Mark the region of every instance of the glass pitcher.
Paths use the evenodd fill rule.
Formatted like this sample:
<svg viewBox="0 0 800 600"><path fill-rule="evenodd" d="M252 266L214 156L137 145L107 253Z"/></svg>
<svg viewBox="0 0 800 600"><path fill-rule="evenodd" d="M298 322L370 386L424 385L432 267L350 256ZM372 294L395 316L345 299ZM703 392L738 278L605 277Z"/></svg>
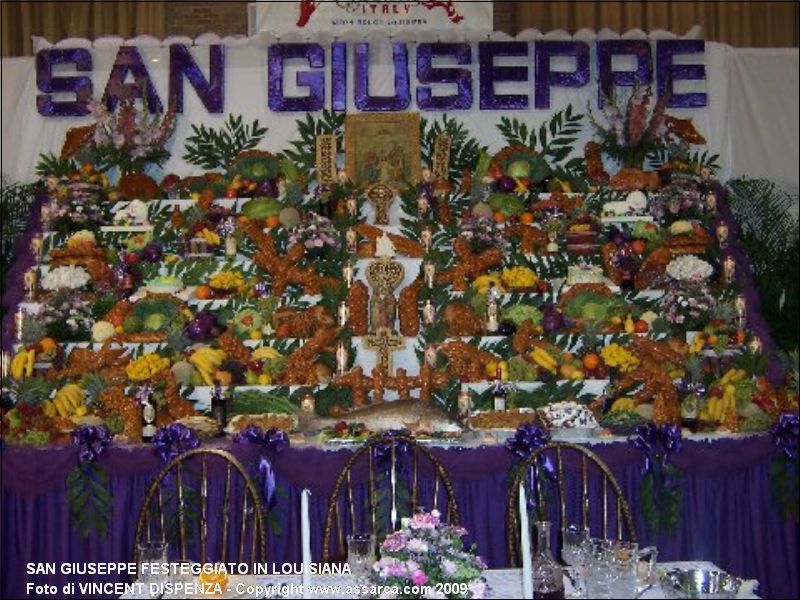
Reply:
<svg viewBox="0 0 800 600"><path fill-rule="evenodd" d="M565 595L562 567L554 559L551 549L551 523L547 521L537 521L535 525L537 534L536 552L532 559L533 599L563 599Z"/></svg>
<svg viewBox="0 0 800 600"><path fill-rule="evenodd" d="M592 539L587 542L587 590L589 598L615 598L632 599L640 597L653 583L656 572L657 551L655 547L647 547L640 550L635 542L614 540ZM640 561L644 562L641 577L639 577L639 567Z"/></svg>

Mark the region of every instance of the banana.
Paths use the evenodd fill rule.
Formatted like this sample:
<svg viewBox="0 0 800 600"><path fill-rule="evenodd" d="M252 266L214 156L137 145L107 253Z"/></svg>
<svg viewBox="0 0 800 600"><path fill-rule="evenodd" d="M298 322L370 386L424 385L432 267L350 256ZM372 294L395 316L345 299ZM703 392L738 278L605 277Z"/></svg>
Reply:
<svg viewBox="0 0 800 600"><path fill-rule="evenodd" d="M27 352L22 348L13 358L11 366L11 372L13 379L18 380L22 379L24 377L27 360Z"/></svg>
<svg viewBox="0 0 800 600"><path fill-rule="evenodd" d="M253 360L271 360L283 357L283 355L279 352L273 348L265 346L266 347L260 347L253 351L252 356Z"/></svg>
<svg viewBox="0 0 800 600"><path fill-rule="evenodd" d="M42 403L43 410L44 416L51 418L56 416L57 412L55 407L52 401L47 400Z"/></svg>
<svg viewBox="0 0 800 600"><path fill-rule="evenodd" d="M557 362L552 356L543 349L537 346L530 355L536 364L554 373L557 371Z"/></svg>
<svg viewBox="0 0 800 600"><path fill-rule="evenodd" d="M36 351L31 349L27 351L25 369L25 376L30 377L33 373L35 359L36 355Z"/></svg>

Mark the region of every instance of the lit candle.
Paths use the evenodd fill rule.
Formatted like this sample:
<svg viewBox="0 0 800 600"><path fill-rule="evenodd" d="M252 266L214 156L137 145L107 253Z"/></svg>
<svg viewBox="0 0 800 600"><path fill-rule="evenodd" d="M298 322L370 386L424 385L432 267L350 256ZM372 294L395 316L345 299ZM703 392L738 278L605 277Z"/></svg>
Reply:
<svg viewBox="0 0 800 600"><path fill-rule="evenodd" d="M23 280L26 293L26 297L28 301L34 301L36 296L37 278L37 272L35 268L31 268L26 271L23 276Z"/></svg>
<svg viewBox="0 0 800 600"><path fill-rule="evenodd" d="M435 322L436 316L436 310L430 299L428 299L425 304L423 308L423 322L427 325L431 325Z"/></svg>
<svg viewBox="0 0 800 600"><path fill-rule="evenodd" d="M356 216L358 211L358 206L356 197L354 195L350 195L346 201L346 205L349 216Z"/></svg>
<svg viewBox="0 0 800 600"><path fill-rule="evenodd" d="M351 227L346 230L346 235L345 233L347 248L348 252L352 253L356 253L358 249L357 246L357 233L354 228Z"/></svg>
<svg viewBox="0 0 800 600"><path fill-rule="evenodd" d="M420 218L424 217L427 213L429 208L429 204L428 199L424 196L418 196L418 215Z"/></svg>
<svg viewBox="0 0 800 600"><path fill-rule="evenodd" d="M488 302L487 307L487 330L493 333L497 331L499 327L498 316L498 306L496 301L493 299Z"/></svg>
<svg viewBox="0 0 800 600"><path fill-rule="evenodd" d="M301 400L300 407L302 412L308 414L313 414L315 411L315 398L312 393L308 393L303 396Z"/></svg>
<svg viewBox="0 0 800 600"><path fill-rule="evenodd" d="M753 336L748 345L748 348L751 354L760 354L763 348L763 344L759 336Z"/></svg>
<svg viewBox="0 0 800 600"><path fill-rule="evenodd" d="M49 231L50 229L52 216L51 213L51 208L48 204L44 204L41 208L40 217L41 222L43 231Z"/></svg>
<svg viewBox="0 0 800 600"><path fill-rule="evenodd" d="M429 167L424 167L422 170L421 174L423 182L428 183L432 180L432 173Z"/></svg>
<svg viewBox="0 0 800 600"><path fill-rule="evenodd" d="M340 327L345 327L349 319L349 309L346 301L339 302L338 311L338 322Z"/></svg>
<svg viewBox="0 0 800 600"><path fill-rule="evenodd" d="M430 345L425 348L424 354L426 363L431 367L436 367L437 361L437 347Z"/></svg>
<svg viewBox="0 0 800 600"><path fill-rule="evenodd" d="M423 264L423 270L425 282L428 288L433 288L434 286L436 269L434 263L431 261L425 261Z"/></svg>
<svg viewBox="0 0 800 600"><path fill-rule="evenodd" d="M717 199L716 195L713 191L709 191L706 195L705 199L705 203L707 212L712 214L716 212L717 208Z"/></svg>
<svg viewBox="0 0 800 600"><path fill-rule="evenodd" d="M745 319L746 313L746 300L744 296L740 294L736 298L734 304L737 315L741 327Z"/></svg>
<svg viewBox="0 0 800 600"><path fill-rule="evenodd" d="M22 342L23 331L24 329L24 324L26 316L25 311L19 308L15 314L15 332L16 338L18 342Z"/></svg>
<svg viewBox="0 0 800 600"><path fill-rule="evenodd" d="M734 282L736 267L736 261L730 256L726 256L723 262L723 270L724 280L725 284L729 285Z"/></svg>
<svg viewBox="0 0 800 600"><path fill-rule="evenodd" d="M8 377L10 371L11 357L10 353L4 350L0 355L0 377L4 384Z"/></svg>
<svg viewBox="0 0 800 600"><path fill-rule="evenodd" d="M348 359L348 352L343 342L340 342L337 347L336 354L337 374L343 374L346 372Z"/></svg>
<svg viewBox="0 0 800 600"><path fill-rule="evenodd" d="M520 531L522 562L522 566L523 598L533 598L532 556L530 540L530 535L528 517L528 504L524 484L521 483L519 489L519 500L518 504Z"/></svg>
<svg viewBox="0 0 800 600"><path fill-rule="evenodd" d="M459 392L458 397L458 410L459 414L463 417L469 416L471 409L471 395L468 389L464 386L462 386Z"/></svg>
<svg viewBox="0 0 800 600"><path fill-rule="evenodd" d="M311 493L307 488L301 491L301 551L303 566L301 579L303 589L302 598L312 598L311 582L312 561L311 550L310 515L309 506L309 500Z"/></svg>
<svg viewBox="0 0 800 600"><path fill-rule="evenodd" d="M31 251L35 260L37 264L41 263L42 259L43 251L43 239L41 235L37 234L32 238L31 243Z"/></svg>
<svg viewBox="0 0 800 600"><path fill-rule="evenodd" d="M339 184L344 185L349 181L349 179L346 171L344 168L340 168L337 173L337 177Z"/></svg>
<svg viewBox="0 0 800 600"><path fill-rule="evenodd" d="M724 223L720 223L716 228L716 233L720 248L726 248L728 239L729 231L728 226Z"/></svg>
<svg viewBox="0 0 800 600"><path fill-rule="evenodd" d="M352 264L348 261L343 265L342 272L342 276L345 283L348 288L352 285L354 274L354 270Z"/></svg>
<svg viewBox="0 0 800 600"><path fill-rule="evenodd" d="M425 253L429 252L431 247L432 241L432 230L427 226L421 230L421 242L423 246Z"/></svg>

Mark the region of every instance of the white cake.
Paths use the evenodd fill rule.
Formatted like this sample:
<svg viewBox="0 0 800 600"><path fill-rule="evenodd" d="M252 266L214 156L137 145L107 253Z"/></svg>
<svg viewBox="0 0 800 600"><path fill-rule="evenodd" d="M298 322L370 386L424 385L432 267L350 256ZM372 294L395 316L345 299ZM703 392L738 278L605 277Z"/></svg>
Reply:
<svg viewBox="0 0 800 600"><path fill-rule="evenodd" d="M592 284L604 282L604 273L602 267L595 265L570 265L568 271L566 285L571 286L579 284Z"/></svg>
<svg viewBox="0 0 800 600"><path fill-rule="evenodd" d="M551 404L539 409L539 414L549 428L578 428L585 429L596 428L599 426L592 412L584 406L572 401L566 401Z"/></svg>

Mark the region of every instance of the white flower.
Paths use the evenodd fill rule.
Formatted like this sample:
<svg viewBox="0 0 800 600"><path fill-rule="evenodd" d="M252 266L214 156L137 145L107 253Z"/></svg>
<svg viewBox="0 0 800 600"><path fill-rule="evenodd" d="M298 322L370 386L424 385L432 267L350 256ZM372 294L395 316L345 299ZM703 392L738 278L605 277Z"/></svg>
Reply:
<svg viewBox="0 0 800 600"><path fill-rule="evenodd" d="M428 552L428 545L423 541L419 539L412 539L407 543L407 547L409 551L420 554Z"/></svg>
<svg viewBox="0 0 800 600"><path fill-rule="evenodd" d="M486 583L481 579L477 579L472 581L468 584L468 588L472 595L472 598L484 598L486 593L487 589Z"/></svg>
<svg viewBox="0 0 800 600"><path fill-rule="evenodd" d="M707 262L693 255L682 255L672 260L666 267L666 273L673 279L679 281L685 281L700 282L705 281L710 278L713 273L713 267Z"/></svg>
<svg viewBox="0 0 800 600"><path fill-rule="evenodd" d="M63 266L50 270L45 276L42 282L42 288L48 291L53 291L61 289L78 289L83 287L89 283L91 278L87 271L81 267L73 266Z"/></svg>
<svg viewBox="0 0 800 600"><path fill-rule="evenodd" d="M133 225L146 225L148 222L148 209L146 204L140 200L134 199L126 206L117 211L114 216L114 221L118 223L122 222L129 223Z"/></svg>

